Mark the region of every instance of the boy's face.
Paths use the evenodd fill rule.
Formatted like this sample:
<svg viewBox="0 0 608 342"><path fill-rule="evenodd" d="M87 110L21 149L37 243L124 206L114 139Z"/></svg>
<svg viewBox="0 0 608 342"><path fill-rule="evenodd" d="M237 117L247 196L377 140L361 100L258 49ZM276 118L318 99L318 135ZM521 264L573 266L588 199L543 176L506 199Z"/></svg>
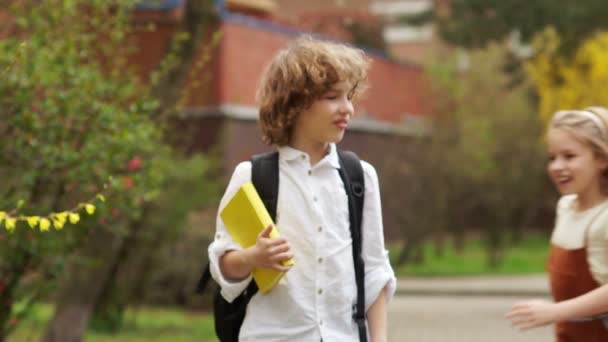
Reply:
<svg viewBox="0 0 608 342"><path fill-rule="evenodd" d="M352 101L352 85L346 82L338 82L318 99L314 101L310 107L299 114L295 124L291 142L292 146L302 146L302 144L312 147L321 144L336 143L342 140L350 119L354 113L354 109Z"/></svg>

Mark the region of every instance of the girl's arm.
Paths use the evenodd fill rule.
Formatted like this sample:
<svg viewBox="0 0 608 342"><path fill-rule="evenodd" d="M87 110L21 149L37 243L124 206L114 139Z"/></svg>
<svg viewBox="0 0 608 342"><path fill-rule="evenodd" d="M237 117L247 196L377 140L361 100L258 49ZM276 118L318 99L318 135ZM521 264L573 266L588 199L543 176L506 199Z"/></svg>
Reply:
<svg viewBox="0 0 608 342"><path fill-rule="evenodd" d="M369 332L371 338L371 342L387 342L387 303L386 286L380 293L376 300L370 307L367 313Z"/></svg>
<svg viewBox="0 0 608 342"><path fill-rule="evenodd" d="M587 317L594 316L608 312L608 284L605 284L587 293L572 299L555 303L550 301L540 300L528 301L516 303L511 310L506 316L511 321L513 325L523 330L538 327L552 323Z"/></svg>

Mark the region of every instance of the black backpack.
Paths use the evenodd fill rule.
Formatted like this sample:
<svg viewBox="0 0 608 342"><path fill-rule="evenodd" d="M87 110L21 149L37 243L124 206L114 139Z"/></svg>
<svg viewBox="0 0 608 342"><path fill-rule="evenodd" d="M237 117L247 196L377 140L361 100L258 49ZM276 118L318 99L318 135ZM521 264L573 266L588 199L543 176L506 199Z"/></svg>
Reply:
<svg viewBox="0 0 608 342"><path fill-rule="evenodd" d="M363 172L359 158L352 152L338 150L339 161L340 165L339 173L345 187L348 201L353 256L357 289L357 302L353 309L353 318L357 324L360 341L367 342L365 308L364 263L361 254L362 245L361 226L365 187ZM231 303L225 300L218 289L214 295L213 306L216 334L221 342L238 342L239 331L245 316L247 306L250 300L258 290L255 281L251 281L246 289ZM276 213L279 177L278 152L270 152L264 154L254 155L251 160L252 164L252 182L274 222L276 218ZM197 286L197 293L202 294L211 276L208 262Z"/></svg>

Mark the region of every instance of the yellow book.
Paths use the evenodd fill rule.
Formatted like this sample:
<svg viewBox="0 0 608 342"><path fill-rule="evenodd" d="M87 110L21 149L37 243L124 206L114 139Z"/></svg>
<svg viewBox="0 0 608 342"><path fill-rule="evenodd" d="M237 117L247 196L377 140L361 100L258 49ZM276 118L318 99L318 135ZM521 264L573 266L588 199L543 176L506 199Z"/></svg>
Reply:
<svg viewBox="0 0 608 342"><path fill-rule="evenodd" d="M220 215L228 231L234 240L236 242L244 248L254 245L260 232L270 225L274 225L269 237L278 237L279 233L255 188L251 182L241 186L234 196L230 200L220 213ZM277 284L285 273L270 269L254 269L252 273L260 292L264 293L269 291ZM283 261L283 265L288 266L293 265L293 259Z"/></svg>

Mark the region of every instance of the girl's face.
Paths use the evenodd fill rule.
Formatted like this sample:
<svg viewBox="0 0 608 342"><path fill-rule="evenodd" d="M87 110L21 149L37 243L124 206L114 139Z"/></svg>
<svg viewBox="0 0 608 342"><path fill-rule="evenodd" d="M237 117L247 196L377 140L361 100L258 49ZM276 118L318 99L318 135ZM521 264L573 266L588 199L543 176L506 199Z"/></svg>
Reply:
<svg viewBox="0 0 608 342"><path fill-rule="evenodd" d="M558 128L550 128L547 135L547 140L549 159L547 167L548 173L557 188L562 195L571 194L576 194L580 197L586 197L591 194L600 194L600 183L602 170L606 169L608 162L597 158L596 157L590 145L582 141L566 130Z"/></svg>

